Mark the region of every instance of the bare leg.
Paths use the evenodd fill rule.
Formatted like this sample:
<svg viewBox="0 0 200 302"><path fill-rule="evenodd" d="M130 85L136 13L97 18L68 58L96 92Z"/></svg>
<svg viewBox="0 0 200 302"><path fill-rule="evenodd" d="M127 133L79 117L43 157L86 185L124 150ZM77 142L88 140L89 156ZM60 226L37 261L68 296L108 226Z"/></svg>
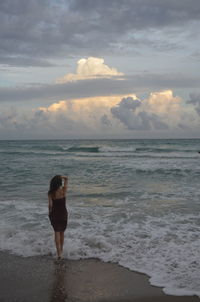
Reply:
<svg viewBox="0 0 200 302"><path fill-rule="evenodd" d="M64 239L64 232L60 232L60 245L61 255L63 251Z"/></svg>
<svg viewBox="0 0 200 302"><path fill-rule="evenodd" d="M58 257L62 256L61 255L61 251L60 238L60 232L55 232L55 241L57 252Z"/></svg>

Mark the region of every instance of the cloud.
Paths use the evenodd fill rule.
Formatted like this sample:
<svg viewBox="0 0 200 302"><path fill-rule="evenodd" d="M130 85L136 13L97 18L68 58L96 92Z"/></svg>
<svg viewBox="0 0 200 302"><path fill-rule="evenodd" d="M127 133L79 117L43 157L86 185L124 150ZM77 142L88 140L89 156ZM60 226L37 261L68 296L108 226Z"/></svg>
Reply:
<svg viewBox="0 0 200 302"><path fill-rule="evenodd" d="M104 124L107 128L108 125L108 127L112 126L112 123L107 114L103 114L101 117L101 118L100 120L103 126Z"/></svg>
<svg viewBox="0 0 200 302"><path fill-rule="evenodd" d="M127 98L123 98L119 104L111 109L111 111L114 117L118 118L129 130L149 130L147 131L154 129L167 129L168 127L167 123L162 122L161 118L158 115L153 112L151 112L146 110L145 112L145 107L141 101L137 99L131 98L133 97L129 97ZM140 108L143 107L143 109Z"/></svg>
<svg viewBox="0 0 200 302"><path fill-rule="evenodd" d="M136 95L101 97L96 97L81 99L77 99L57 102L48 107L40 107L39 112L44 114L48 120L56 122L65 119L70 123L73 130L81 131L84 129L87 133L96 132L102 131L102 126L107 127L111 132L116 130L120 133L123 129L134 130L144 130L148 131L159 130L188 128L200 124L193 108L189 108L185 107L183 101L180 97L174 96L171 90L166 91L152 92L149 97L143 100L138 99Z"/></svg>
<svg viewBox="0 0 200 302"><path fill-rule="evenodd" d="M186 105L183 99L174 95L170 89L165 91L153 92L145 99L139 99L136 95L132 94L113 96L102 96L78 99L63 100L55 102L49 106L43 106L31 111L23 113L15 109L2 111L0 115L0 138L80 138L99 137L97 138L110 137L130 137L130 135L137 137L141 137L141 133L147 137L154 136L157 132L161 135L173 134L188 133L195 131L199 134L200 118L192 103Z"/></svg>
<svg viewBox="0 0 200 302"><path fill-rule="evenodd" d="M194 107L198 115L200 116L200 94L194 93L196 94L190 94L190 98L187 102L188 104L192 104Z"/></svg>
<svg viewBox="0 0 200 302"><path fill-rule="evenodd" d="M161 45L165 40L165 48L167 48L166 37L166 31L176 30L174 36L178 37L184 31L192 32L192 30L198 26L200 11L200 4L199 0L175 0L162 1L158 0L131 0L123 1L109 0L109 4L106 0L99 1L79 0L68 1L32 0L27 1L23 0L14 1L12 0L0 0L0 16L1 20L0 35L1 41L0 52L3 65L6 60L9 65L8 57L12 58L11 63L15 62L19 66L30 63L31 66L34 60L42 66L48 65L48 61L58 57L63 59L67 55L89 55L109 54L114 52L121 53L121 49L128 49L132 52L151 36L152 42L156 32L161 31L160 37ZM175 41L169 33L168 38L169 45L176 45ZM133 37L133 43L130 44L130 37ZM20 56L19 61L13 58ZM152 46L157 47L159 41ZM163 30L165 30L165 35L161 35ZM26 57L28 59L23 61L22 57ZM189 22L192 27L188 27ZM141 36L144 37L142 42Z"/></svg>
<svg viewBox="0 0 200 302"><path fill-rule="evenodd" d="M80 0L75 0L70 2L70 11L81 13L88 17L92 15L91 14L96 12L96 16L97 20L101 18L102 22L106 28L108 24L113 23L112 28L116 27L118 22L118 29L129 29L134 27L142 29L143 28L154 27L158 26L160 27L165 26L176 23L174 24L184 23L190 20L194 20L199 18L200 5L198 0L191 0L191 4L186 0L169 0L163 3L162 1L158 0L152 0L150 4L148 0L131 0L123 1L109 0L109 6L106 0L99 1L95 0L91 2L90 0L85 0L84 3ZM121 21L124 20L124 25Z"/></svg>
<svg viewBox="0 0 200 302"><path fill-rule="evenodd" d="M5 87L0 87L0 102L16 102L21 101L30 102L33 100L41 102L54 101L61 99L69 99L91 97L101 95L101 96L116 95L125 95L134 93L142 93L150 91L160 90L175 89L199 88L199 82L198 78L188 76L187 74L170 74L138 73L140 74L118 76L114 76L107 78L101 77L86 79L83 81L74 81L62 83L42 84L36 84L31 86ZM118 80L123 76L123 80Z"/></svg>
<svg viewBox="0 0 200 302"><path fill-rule="evenodd" d="M61 99L68 99L89 97L101 95L115 95L131 93L133 90L133 84L131 80L123 81L119 81L118 79L110 78L112 79L100 78L95 79L87 79L83 81L77 81L69 82L61 84L49 84L37 85L21 87L12 88L4 87L0 87L0 102L14 102L23 101L28 102L33 100L37 100L41 102L56 100ZM122 85L121 82L125 82Z"/></svg>
<svg viewBox="0 0 200 302"><path fill-rule="evenodd" d="M95 137L101 137L103 133L106 135L120 135L120 131L124 129L123 125L119 125L119 122L113 118L110 111L111 107L117 105L121 100L123 96L119 95L120 96L95 97L69 100L62 100L52 104L50 106L37 108L31 112L27 112L24 114L20 113L20 110L5 110L0 113L0 138L12 138L50 138L72 138L89 137L92 135Z"/></svg>
<svg viewBox="0 0 200 302"><path fill-rule="evenodd" d="M24 56L18 55L17 56L13 55L12 56L0 55L0 64L4 66L4 65L9 66L15 67L20 65L20 67L52 67L53 65L51 62L45 59L36 58L32 58L28 56Z"/></svg>
<svg viewBox="0 0 200 302"><path fill-rule="evenodd" d="M71 127L70 129L76 134L85 133L89 134L93 133L100 133L106 128L110 128L110 126L118 128L118 121L112 119L112 115L110 109L118 104L121 100L122 96L121 95L117 96L95 97L79 99L67 100L60 101L51 105L47 107L39 107L35 112L35 114L40 114L43 120L43 115L48 119L50 123L55 125L60 123L60 119L65 120L70 123ZM113 131L113 127L111 130Z"/></svg>
<svg viewBox="0 0 200 302"><path fill-rule="evenodd" d="M90 79L97 78L109 78L117 76L122 76L123 74L124 73L118 72L116 68L111 68L104 64L104 60L103 58L91 57L86 58L88 59L83 58L78 61L77 64L77 69L76 74L70 73L61 78L57 79L57 83L62 83L80 80Z"/></svg>
<svg viewBox="0 0 200 302"><path fill-rule="evenodd" d="M196 119L197 121L194 111L188 111L188 109L184 107L183 100L179 97L174 97L171 90L165 90L167 91L155 92L150 94L149 98L145 99L142 101L136 98L131 97L123 98L119 104L111 108L112 115L121 121L128 129L133 130L158 130L171 128L172 129L176 129L184 127L191 127L191 120L193 123Z"/></svg>

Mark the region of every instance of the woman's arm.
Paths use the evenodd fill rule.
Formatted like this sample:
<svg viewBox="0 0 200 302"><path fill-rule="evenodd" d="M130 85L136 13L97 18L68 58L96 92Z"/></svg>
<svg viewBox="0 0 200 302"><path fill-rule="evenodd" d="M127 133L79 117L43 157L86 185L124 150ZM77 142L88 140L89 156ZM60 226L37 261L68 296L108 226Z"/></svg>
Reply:
<svg viewBox="0 0 200 302"><path fill-rule="evenodd" d="M53 204L52 199L50 195L48 195L48 202L49 214L49 216L52 210L52 206Z"/></svg>
<svg viewBox="0 0 200 302"><path fill-rule="evenodd" d="M63 191L65 195L66 194L68 185L68 177L66 176L61 176L62 179L64 179Z"/></svg>

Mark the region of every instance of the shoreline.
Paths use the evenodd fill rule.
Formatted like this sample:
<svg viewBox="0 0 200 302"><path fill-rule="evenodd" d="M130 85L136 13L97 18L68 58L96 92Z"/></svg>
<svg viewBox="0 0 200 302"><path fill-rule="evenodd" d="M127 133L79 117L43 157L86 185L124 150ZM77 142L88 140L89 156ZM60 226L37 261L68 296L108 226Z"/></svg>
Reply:
<svg viewBox="0 0 200 302"><path fill-rule="evenodd" d="M42 256L24 257L11 254L4 252L0 252L0 265L1 269L0 280L0 301L3 302L41 302L73 302L77 301L92 302L122 302L135 301L146 302L150 301L161 302L200 302L199 297L195 296L180 296L166 295L161 288L150 285L148 276L142 273L134 272L115 263L107 263L95 258L79 260L73 260L63 259L59 261L50 256Z"/></svg>

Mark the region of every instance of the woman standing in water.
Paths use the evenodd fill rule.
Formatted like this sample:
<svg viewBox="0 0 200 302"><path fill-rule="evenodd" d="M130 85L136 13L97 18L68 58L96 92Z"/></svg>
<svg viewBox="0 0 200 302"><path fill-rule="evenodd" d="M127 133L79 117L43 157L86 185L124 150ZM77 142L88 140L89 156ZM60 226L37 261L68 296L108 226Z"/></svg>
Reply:
<svg viewBox="0 0 200 302"><path fill-rule="evenodd" d="M50 187L48 192L49 208L49 217L55 233L55 242L57 253L58 259L61 259L63 250L64 238L64 232L67 226L68 217L68 213L66 207L66 195L68 182L68 178L65 176L56 175L51 179L50 183ZM64 184L62 187L62 178L64 180Z"/></svg>

